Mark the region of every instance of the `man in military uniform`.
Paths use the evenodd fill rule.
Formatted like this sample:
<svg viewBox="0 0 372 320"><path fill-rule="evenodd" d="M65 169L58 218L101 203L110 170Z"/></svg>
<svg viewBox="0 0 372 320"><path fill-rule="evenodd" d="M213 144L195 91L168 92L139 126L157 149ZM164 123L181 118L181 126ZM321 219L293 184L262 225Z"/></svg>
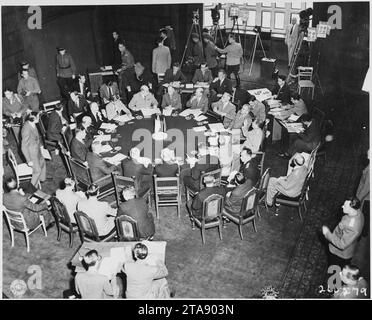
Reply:
<svg viewBox="0 0 372 320"><path fill-rule="evenodd" d="M133 67L135 63L134 57L126 47L124 42L120 42L118 45L118 48L121 54L121 64L120 66L116 66L116 72L118 76L119 82L119 88L121 95L123 95L125 90L124 85L125 71Z"/></svg>
<svg viewBox="0 0 372 320"><path fill-rule="evenodd" d="M343 211L345 214L342 219L333 232L330 232L329 228L325 226L322 226L322 233L329 242L329 265L337 265L342 268L346 265L350 264L352 258L355 252L358 241L363 229L364 223L364 217L360 210L360 201L355 196L345 201L342 207Z"/></svg>
<svg viewBox="0 0 372 320"><path fill-rule="evenodd" d="M56 67L57 83L60 89L61 94L62 98L67 99L69 98L69 94L73 89L73 79L75 79L76 71L76 67L71 55L66 52L65 48L61 47L57 47L56 63Z"/></svg>

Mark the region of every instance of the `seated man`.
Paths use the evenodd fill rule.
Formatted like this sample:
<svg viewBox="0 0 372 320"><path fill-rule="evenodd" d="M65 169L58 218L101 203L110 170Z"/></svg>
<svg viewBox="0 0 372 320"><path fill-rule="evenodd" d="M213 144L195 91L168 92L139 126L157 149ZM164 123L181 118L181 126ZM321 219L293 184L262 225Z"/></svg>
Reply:
<svg viewBox="0 0 372 320"><path fill-rule="evenodd" d="M293 169L287 176L283 176L278 178L272 177L269 180L266 197L266 202L268 206L272 206L275 195L279 192L284 195L288 197L296 197L300 195L301 191L307 175L307 168L305 164L305 158L299 154L294 157L291 165Z"/></svg>
<svg viewBox="0 0 372 320"><path fill-rule="evenodd" d="M171 296L167 281L165 277L168 275L168 271L164 263L159 260L154 261L148 255L148 249L146 245L142 243L137 243L133 249L134 262L126 262L123 266L122 270L126 275L127 282L126 295L126 299L167 299Z"/></svg>
<svg viewBox="0 0 372 320"><path fill-rule="evenodd" d="M243 144L243 146L248 148L252 150L253 154L259 151L263 140L263 132L262 127L264 123L262 121L259 125L257 119L254 119L251 125L252 129L252 130L243 129L243 135L244 135L246 139ZM246 126L242 127L246 129Z"/></svg>
<svg viewBox="0 0 372 320"><path fill-rule="evenodd" d="M220 168L219 158L215 156L209 154L209 152L205 144L201 144L199 147L197 158L190 158L195 161L190 163L191 170L190 175L186 175L183 179L185 186L191 189L196 191L200 190L200 178L203 172L207 172L215 170ZM190 159L186 160L190 162Z"/></svg>
<svg viewBox="0 0 372 320"><path fill-rule="evenodd" d="M250 98L249 103L249 107L250 105L249 111L253 114L255 119L257 120L258 124L263 123L266 119L266 114L265 105L261 102L260 102L252 95Z"/></svg>
<svg viewBox="0 0 372 320"><path fill-rule="evenodd" d="M169 85L167 89L167 93L164 94L162 100L162 105L161 103L162 108L172 108L178 111L181 111L182 109L181 97L179 93L175 91L174 87L171 85Z"/></svg>
<svg viewBox="0 0 372 320"><path fill-rule="evenodd" d="M178 167L177 163L175 163L174 155L174 151L171 150L167 148L166 148L161 151L161 157L162 163L156 165L154 169L155 174L159 177L176 177L176 175L179 171L179 167Z"/></svg>
<svg viewBox="0 0 372 320"><path fill-rule="evenodd" d="M228 179L230 182L237 172L242 172L247 184L250 184L250 188L254 187L257 183L260 177L259 162L258 158L252 153L252 150L244 146L240 153L240 163L238 157L234 156L232 171ZM238 170L235 169L238 168Z"/></svg>
<svg viewBox="0 0 372 320"><path fill-rule="evenodd" d="M131 217L137 221L139 232L139 238L144 239L152 238L155 233L155 229L154 220L152 215L149 211L149 207L145 199L141 198L135 198L136 192L134 187L128 187L123 189L122 196L125 201L120 204L118 210L117 216L126 215Z"/></svg>
<svg viewBox="0 0 372 320"><path fill-rule="evenodd" d="M132 148L130 151L130 157L123 160L122 165L123 175L126 177L135 177L137 182L137 193L140 197L151 188L152 184L152 166L148 162L142 161L145 159L140 156L140 150L137 148Z"/></svg>
<svg viewBox="0 0 372 320"><path fill-rule="evenodd" d="M350 265L347 265L342 268L342 272L340 274L340 278L342 282L342 286L336 290L332 297L334 299L367 299L369 292L369 287L368 283L364 278L360 276L360 271L358 267Z"/></svg>
<svg viewBox="0 0 372 320"><path fill-rule="evenodd" d="M87 134L85 128L79 125L76 129L75 133L75 137L72 139L70 147L72 157L83 162L85 162L87 158L88 150L89 152L88 147L86 144L85 139Z"/></svg>
<svg viewBox="0 0 372 320"><path fill-rule="evenodd" d="M211 71L208 69L207 64L206 62L202 62L199 69L196 70L192 80L193 84L202 83L206 83L210 84L211 83L213 79Z"/></svg>
<svg viewBox="0 0 372 320"><path fill-rule="evenodd" d="M209 196L215 194L219 194L225 197L226 191L225 187L221 186L216 186L214 177L212 175L208 175L204 177L204 180L205 188L203 188L197 193L193 199L193 200L188 203L188 207L192 216L198 219L201 219L202 215L203 205L203 201Z"/></svg>
<svg viewBox="0 0 372 320"><path fill-rule="evenodd" d="M209 90L210 88L210 96L211 102L215 102L219 100L225 92L229 93L231 96L232 92L232 85L231 80L227 79L226 72L223 68L218 71L218 78L214 79L211 84Z"/></svg>
<svg viewBox="0 0 372 320"><path fill-rule="evenodd" d="M81 191L77 191L77 192L74 191L75 187L75 182L72 178L68 177L64 179L64 189L57 189L56 192L56 198L65 206L71 221L71 223L76 223L74 215L77 209L77 203L82 200L86 199L86 198L85 194Z"/></svg>
<svg viewBox="0 0 372 320"><path fill-rule="evenodd" d="M78 202L77 207L78 210L83 212L93 219L96 225L99 236L108 236L109 234L116 233L115 222L115 218L117 214L117 210L111 207L108 202L103 201L99 201L97 198L99 194L99 187L95 184L93 184L88 187L87 191L88 199L82 200Z"/></svg>
<svg viewBox="0 0 372 320"><path fill-rule="evenodd" d="M85 75L78 75L75 81L74 80L73 91L76 91L79 95L83 97L89 102L93 101L94 97L92 95L89 87L87 83L86 84L86 79Z"/></svg>
<svg viewBox="0 0 372 320"><path fill-rule="evenodd" d="M195 94L191 97L189 101L187 101L186 106L188 108L195 109L199 109L204 113L206 113L208 110L209 102L207 97L203 88L200 87L196 89Z"/></svg>
<svg viewBox="0 0 372 320"><path fill-rule="evenodd" d="M50 114L48 121L48 123L46 135L48 140L53 141L57 141L57 142L62 140L62 136L61 133L65 131L67 128L68 123L66 119L64 118L62 114L63 110L63 104L59 104L55 106L55 110Z"/></svg>
<svg viewBox="0 0 372 320"><path fill-rule="evenodd" d="M234 179L234 183L235 187L232 191L230 191L226 194L225 203L225 208L229 210L238 214L240 211L242 203L244 197L247 193L252 187L250 182L246 183L246 181L243 174L239 172L235 175Z"/></svg>
<svg viewBox="0 0 372 320"><path fill-rule="evenodd" d="M152 109L157 108L158 103L153 94L151 93L150 93L149 89L146 85L142 85L144 86L141 86L140 92L136 93L133 97L128 106L131 110L135 111L139 111L143 109Z"/></svg>
<svg viewBox="0 0 372 320"><path fill-rule="evenodd" d="M231 96L228 92L225 92L219 101L212 103L211 107L212 107L213 111L219 115L223 118L223 123L225 128L228 128L235 118L236 111L236 107L230 102Z"/></svg>
<svg viewBox="0 0 372 320"><path fill-rule="evenodd" d="M90 117L90 118L92 121L92 126L95 131L97 131L105 120L107 120L104 116L99 109L98 103L96 102L91 102L89 106L88 111L85 115Z"/></svg>
<svg viewBox="0 0 372 320"><path fill-rule="evenodd" d="M5 87L3 91L4 92L4 96L2 100L2 111L3 115L11 118L12 119L20 118L24 118L28 112L32 112L31 111L28 107L28 105L24 100L21 95L15 94L9 87Z"/></svg>
<svg viewBox="0 0 372 320"><path fill-rule="evenodd" d="M100 263L99 265L100 258L96 250L90 250L85 254L84 259L85 264L89 269L85 272L77 272L75 278L75 286L76 292L80 295L82 299L90 299L94 300L101 299L106 299L111 297L118 298L120 289L114 276L113 279L109 279L106 275L99 274L98 272Z"/></svg>
<svg viewBox="0 0 372 320"><path fill-rule="evenodd" d="M70 117L71 117L78 123L80 122L83 116L83 115L87 110L89 105L86 99L78 94L76 91L70 93L70 98L67 105L68 107L68 113Z"/></svg>
<svg viewBox="0 0 372 320"><path fill-rule="evenodd" d="M290 115L295 114L299 116L303 115L308 114L308 111L305 103L298 93L294 93L291 98L292 105L288 105L288 106L285 111L280 112L280 117L283 119L287 119Z"/></svg>
<svg viewBox="0 0 372 320"><path fill-rule="evenodd" d="M93 181L96 181L103 177L107 175L109 175L113 172L117 172L117 167L114 165L110 165L101 158L100 154L101 148L101 143L98 141L96 141L92 143L92 152L88 152L86 160L88 163Z"/></svg>
<svg viewBox="0 0 372 320"><path fill-rule="evenodd" d="M238 108L240 108L244 105L249 103L249 100L251 96L247 90L242 89L239 87L234 87L233 90L232 97L232 101L238 105Z"/></svg>
<svg viewBox="0 0 372 320"><path fill-rule="evenodd" d="M251 122L249 114L250 111L249 110L250 108L248 104L244 104L241 109L237 112L234 118L231 122L229 126L230 129L242 129L242 128L245 123L249 124L245 121L247 120L250 122Z"/></svg>
<svg viewBox="0 0 372 320"><path fill-rule="evenodd" d="M290 89L287 83L286 84L286 79L283 75L278 75L277 80L277 82L272 90L273 98L280 101L284 105L289 104L291 100L290 99Z"/></svg>
<svg viewBox="0 0 372 320"><path fill-rule="evenodd" d="M163 83L171 83L175 82L186 83L187 81L187 79L183 73L182 73L180 64L178 63L180 62L174 62L172 68L166 70Z"/></svg>
<svg viewBox="0 0 372 320"><path fill-rule="evenodd" d="M92 118L89 116L85 116L82 118L81 125L85 130L86 131L85 144L89 147L91 146L94 136L96 133L96 131L92 125Z"/></svg>
<svg viewBox="0 0 372 320"><path fill-rule="evenodd" d="M35 228L40 222L40 216L44 217L44 220L47 227L51 223L52 217L48 209L48 204L44 201L39 204L32 203L29 199L30 195L25 194L22 189L17 189L17 181L13 178L8 178L5 182L5 187L6 191L3 195L3 204L7 209L19 212L21 212L26 222L27 227L31 229Z"/></svg>

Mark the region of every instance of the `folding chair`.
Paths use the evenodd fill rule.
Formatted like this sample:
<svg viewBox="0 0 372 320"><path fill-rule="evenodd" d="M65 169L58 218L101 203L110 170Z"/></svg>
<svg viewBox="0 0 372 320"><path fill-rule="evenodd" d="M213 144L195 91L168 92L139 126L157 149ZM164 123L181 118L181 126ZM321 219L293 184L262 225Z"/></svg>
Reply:
<svg viewBox="0 0 372 320"><path fill-rule="evenodd" d="M301 94L301 90L304 89L308 88L313 91L312 92L312 101L314 97L314 95L315 85L312 80L313 74L313 67L309 67L299 66L298 69L298 93Z"/></svg>

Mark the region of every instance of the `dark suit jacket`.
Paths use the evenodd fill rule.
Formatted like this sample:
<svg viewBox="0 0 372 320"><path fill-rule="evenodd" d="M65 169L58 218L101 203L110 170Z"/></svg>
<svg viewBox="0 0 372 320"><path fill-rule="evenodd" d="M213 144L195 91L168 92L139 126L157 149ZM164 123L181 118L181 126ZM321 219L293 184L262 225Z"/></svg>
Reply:
<svg viewBox="0 0 372 320"><path fill-rule="evenodd" d="M213 79L211 71L208 69L206 69L204 75L203 74L201 70L202 69L197 69L193 77L192 81L194 84L198 82L204 82L211 83Z"/></svg>
<svg viewBox="0 0 372 320"><path fill-rule="evenodd" d="M105 84L104 84L99 88L99 92L101 99L111 100L110 99L110 97L109 86L108 86ZM112 86L111 87L112 91L112 95L114 96L118 96L120 94L118 86L116 82L113 82Z"/></svg>
<svg viewBox="0 0 372 320"><path fill-rule="evenodd" d="M286 82L280 90L280 88L278 84L275 85L272 91L273 96L274 95L277 94L277 98L276 99L281 101L283 104L287 104L291 102L290 89L287 83Z"/></svg>
<svg viewBox="0 0 372 320"><path fill-rule="evenodd" d="M228 79L226 77L222 83L220 83L220 80L215 81L217 82L212 82L210 86L210 90L215 92L215 94L222 94L226 92L232 94L232 82Z"/></svg>
<svg viewBox="0 0 372 320"><path fill-rule="evenodd" d="M49 117L48 126L46 134L47 135L47 139L53 141L60 141L62 138L61 134L62 130L63 127L61 118L57 112L58 111L53 111L50 115Z"/></svg>
<svg viewBox="0 0 372 320"><path fill-rule="evenodd" d="M191 97L190 100L187 101L186 106L188 108L195 109L199 109L204 113L206 113L208 110L209 104L208 97L205 95L203 95L198 103L197 99L192 100L194 96Z"/></svg>
<svg viewBox="0 0 372 320"><path fill-rule="evenodd" d="M73 91L77 91L80 95L81 93L85 99L89 99L90 97L90 89L86 81L83 86L83 92L80 91L80 88L79 81L80 80L76 79L73 84Z"/></svg>
<svg viewBox="0 0 372 320"><path fill-rule="evenodd" d="M98 180L103 177L112 173L116 168L115 166L110 166L104 162L102 158L98 155L92 152L88 152L86 159L88 163L91 173L93 182Z"/></svg>
<svg viewBox="0 0 372 320"><path fill-rule="evenodd" d="M203 201L209 196L213 194L219 194L225 197L226 192L226 188L219 186L221 187L214 186L216 187L209 187L203 188L200 192L196 194L192 202L191 208L194 216L200 219L202 215L203 205Z"/></svg>
<svg viewBox="0 0 372 320"><path fill-rule="evenodd" d="M230 197L226 197L225 202L225 206L226 208L236 212L236 213L240 212L242 202L244 197L247 193L252 187L250 179L243 184L235 187L231 192L231 193Z"/></svg>
<svg viewBox="0 0 372 320"><path fill-rule="evenodd" d="M162 164L156 165L154 169L157 176L160 177L176 177L176 175L178 172L178 165L176 164L170 164L164 163Z"/></svg>
<svg viewBox="0 0 372 320"><path fill-rule="evenodd" d="M98 119L100 118L98 116L97 119L94 117L90 110L83 115L85 115L89 116L92 120L92 126L95 131L97 131L106 118L103 117L102 112L101 115L102 120Z"/></svg>
<svg viewBox="0 0 372 320"><path fill-rule="evenodd" d="M155 231L154 219L152 215L149 211L148 205L145 199L141 198L136 198L128 201L124 202L119 205L117 216L118 217L122 215L126 215L131 217L136 220L138 225L140 236L142 238L146 238L154 235Z"/></svg>
<svg viewBox="0 0 372 320"><path fill-rule="evenodd" d="M249 182L247 180L251 181L251 187L255 186L258 181L260 177L260 171L258 167L259 163L259 161L256 156L255 158L254 156L247 164L242 164L240 168L240 172L242 172L246 180L246 184L247 183Z"/></svg>
<svg viewBox="0 0 372 320"><path fill-rule="evenodd" d="M232 102L237 103L238 103L239 108L245 104L247 104L251 95L246 91L248 90L244 90L240 88L236 88L235 92L233 95Z"/></svg>
<svg viewBox="0 0 372 320"><path fill-rule="evenodd" d="M147 68L145 68L141 76L139 77L138 78L135 72L134 67L128 69L122 74L124 75L123 79L124 87L130 86L131 88L131 93L134 94L140 91L140 87L143 85L147 85L150 89L150 83L152 87L153 88L149 90L153 93L155 92L156 83L154 78Z"/></svg>
<svg viewBox="0 0 372 320"><path fill-rule="evenodd" d="M74 137L71 142L70 148L71 152L71 156L76 159L81 160L79 161L85 162L87 157L88 151L88 147L83 143L82 143Z"/></svg>
<svg viewBox="0 0 372 320"><path fill-rule="evenodd" d="M313 143L315 145L314 147L320 142L321 138L321 133L319 121L313 119L310 125L305 131L304 133L299 134L299 137L304 141L309 143Z"/></svg>
<svg viewBox="0 0 372 320"><path fill-rule="evenodd" d="M79 113L86 112L86 111L88 107L88 103L85 98L79 96L79 104L77 105L73 102L71 98L69 99L68 104L68 111L70 116L74 114L72 113Z"/></svg>
<svg viewBox="0 0 372 320"><path fill-rule="evenodd" d="M172 82L179 81L182 83L186 83L187 82L187 78L185 76L182 72L183 71L179 70L178 71L174 76L173 73L173 69L171 68L166 70L163 83L168 83Z"/></svg>
<svg viewBox="0 0 372 320"><path fill-rule="evenodd" d="M152 184L152 166L148 165L147 169L144 165L136 163L131 159L127 158L122 162L121 166L122 164L123 175L126 177L136 177L137 185L137 191L139 196L149 188Z"/></svg>

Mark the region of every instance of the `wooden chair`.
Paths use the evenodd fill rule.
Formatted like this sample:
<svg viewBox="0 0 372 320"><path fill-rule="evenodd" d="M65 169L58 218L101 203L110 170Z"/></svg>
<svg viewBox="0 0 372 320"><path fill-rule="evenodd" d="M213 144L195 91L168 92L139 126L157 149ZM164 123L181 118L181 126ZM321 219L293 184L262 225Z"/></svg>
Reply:
<svg viewBox="0 0 372 320"><path fill-rule="evenodd" d="M299 66L298 69L298 93L301 94L301 90L304 89L308 88L313 91L312 92L312 101L314 97L314 95L315 85L312 80L313 74L313 67L309 67Z"/></svg>
<svg viewBox="0 0 372 320"><path fill-rule="evenodd" d="M27 163L23 163L17 164L17 161L15 156L11 148L9 148L7 154L8 160L13 171L14 171L16 179L17 185L18 188L20 183L21 182L26 181L30 181L32 177L32 167L27 166ZM40 188L40 184L39 182L39 186Z"/></svg>
<svg viewBox="0 0 372 320"><path fill-rule="evenodd" d="M177 206L177 215L179 219L180 217L181 208L180 210L181 199L180 187L179 174L175 177L158 177L155 173L154 178L155 201L156 215L157 219L159 219L159 206Z"/></svg>
<svg viewBox="0 0 372 320"><path fill-rule="evenodd" d="M82 211L76 211L74 215L78 226L81 239L82 243L85 241L90 242L107 242L115 238L116 236L116 232L105 236L99 236L95 222L95 221Z"/></svg>
<svg viewBox="0 0 372 320"><path fill-rule="evenodd" d="M84 191L86 191L89 186L93 183L90 170L90 168L80 161L72 157L68 157L69 165L71 169L73 178L74 178L76 185L76 187Z"/></svg>
<svg viewBox="0 0 372 320"><path fill-rule="evenodd" d="M257 156L262 158L260 158L260 162L258 166L258 167L260 170L260 176L262 176L263 172L264 164L265 156L265 152L259 151L255 153L253 153Z"/></svg>
<svg viewBox="0 0 372 320"><path fill-rule="evenodd" d="M99 186L99 193L98 200L100 200L114 194L116 194L115 188L113 180L113 175L111 174L109 175L107 175L93 182L94 183Z"/></svg>
<svg viewBox="0 0 372 320"><path fill-rule="evenodd" d="M69 235L70 242L69 243L70 248L72 247L74 238L74 234L78 232L78 227L76 223L72 223L70 217L64 204L62 204L56 197L52 197L48 200L51 202L52 207L52 211L55 221L58 233L57 240L60 241L61 233L62 230L68 233Z"/></svg>
<svg viewBox="0 0 372 320"><path fill-rule="evenodd" d="M222 212L222 216L228 219L234 223L238 225L239 232L241 240L243 240L242 226L248 223L252 222L255 232L257 232L255 220L257 213L258 200L257 193L257 188L253 188L247 192L243 199L240 211L239 212L235 212L225 207Z"/></svg>
<svg viewBox="0 0 372 320"><path fill-rule="evenodd" d="M288 197L278 192L275 196L273 202L274 205L276 209L274 210L279 210L276 206L276 204L284 205L285 206L294 207L298 208L298 214L301 221L303 220L302 215L302 210L304 214L305 213L307 209L306 204L306 200L308 200L308 194L307 196L308 189L308 185L310 177L311 174L308 174L302 187L300 195L296 197Z"/></svg>
<svg viewBox="0 0 372 320"><path fill-rule="evenodd" d="M138 225L136 220L131 217L126 215L122 215L122 216L116 218L115 220L116 228L118 239L120 241L140 241L139 230Z"/></svg>
<svg viewBox="0 0 372 320"><path fill-rule="evenodd" d="M47 125L49 120L49 114L48 114L45 112L40 114L40 120L38 123L39 132L40 132L43 141L44 147L47 149L49 147L53 149L56 149L58 146L58 142L56 141L52 141L47 139L46 132L46 126L44 125Z"/></svg>
<svg viewBox="0 0 372 320"><path fill-rule="evenodd" d="M194 216L192 208L188 208L190 213L190 218L192 225L192 230L194 230L196 225L201 231L202 241L205 245L205 230L211 228L218 227L219 235L221 241L222 239L222 212L224 205L224 196L217 194L213 194L204 199L203 204L202 215L200 219Z"/></svg>
<svg viewBox="0 0 372 320"><path fill-rule="evenodd" d="M216 186L220 186L221 184L221 170L220 168L218 169L206 172L202 172L199 179L199 188L197 191L196 189L185 185L186 195L187 202L188 201L190 201L195 195L197 193L202 189L204 188L204 177L206 176L213 175L215 180L215 184Z"/></svg>
<svg viewBox="0 0 372 320"><path fill-rule="evenodd" d="M68 175L69 176L73 177L73 173L71 168L70 166L70 162L69 158L71 157L71 154L60 141L58 144L58 146L62 160L65 166L66 170L66 171Z"/></svg>
<svg viewBox="0 0 372 320"><path fill-rule="evenodd" d="M49 114L53 111L55 110L56 105L57 105L62 101L58 100L56 100L54 101L48 102L43 104L42 106L42 110L46 113Z"/></svg>
<svg viewBox="0 0 372 320"><path fill-rule="evenodd" d="M30 252L30 243L29 236L33 233L40 228L42 228L44 233L45 237L47 237L46 225L45 224L44 217L40 214L40 222L35 228L31 229L27 226L26 222L22 213L20 212L10 210L3 206L3 212L6 218L9 227L11 239L11 246L14 247L14 231L18 231L24 233L25 235L27 248L27 252Z"/></svg>
<svg viewBox="0 0 372 320"><path fill-rule="evenodd" d="M262 204L264 204L267 212L268 210L268 209L266 201L266 194L270 176L269 174L270 168L267 168L261 177L259 183L257 193L257 201L258 203L256 209L257 207L257 214L260 219L261 217L261 215L259 207Z"/></svg>

